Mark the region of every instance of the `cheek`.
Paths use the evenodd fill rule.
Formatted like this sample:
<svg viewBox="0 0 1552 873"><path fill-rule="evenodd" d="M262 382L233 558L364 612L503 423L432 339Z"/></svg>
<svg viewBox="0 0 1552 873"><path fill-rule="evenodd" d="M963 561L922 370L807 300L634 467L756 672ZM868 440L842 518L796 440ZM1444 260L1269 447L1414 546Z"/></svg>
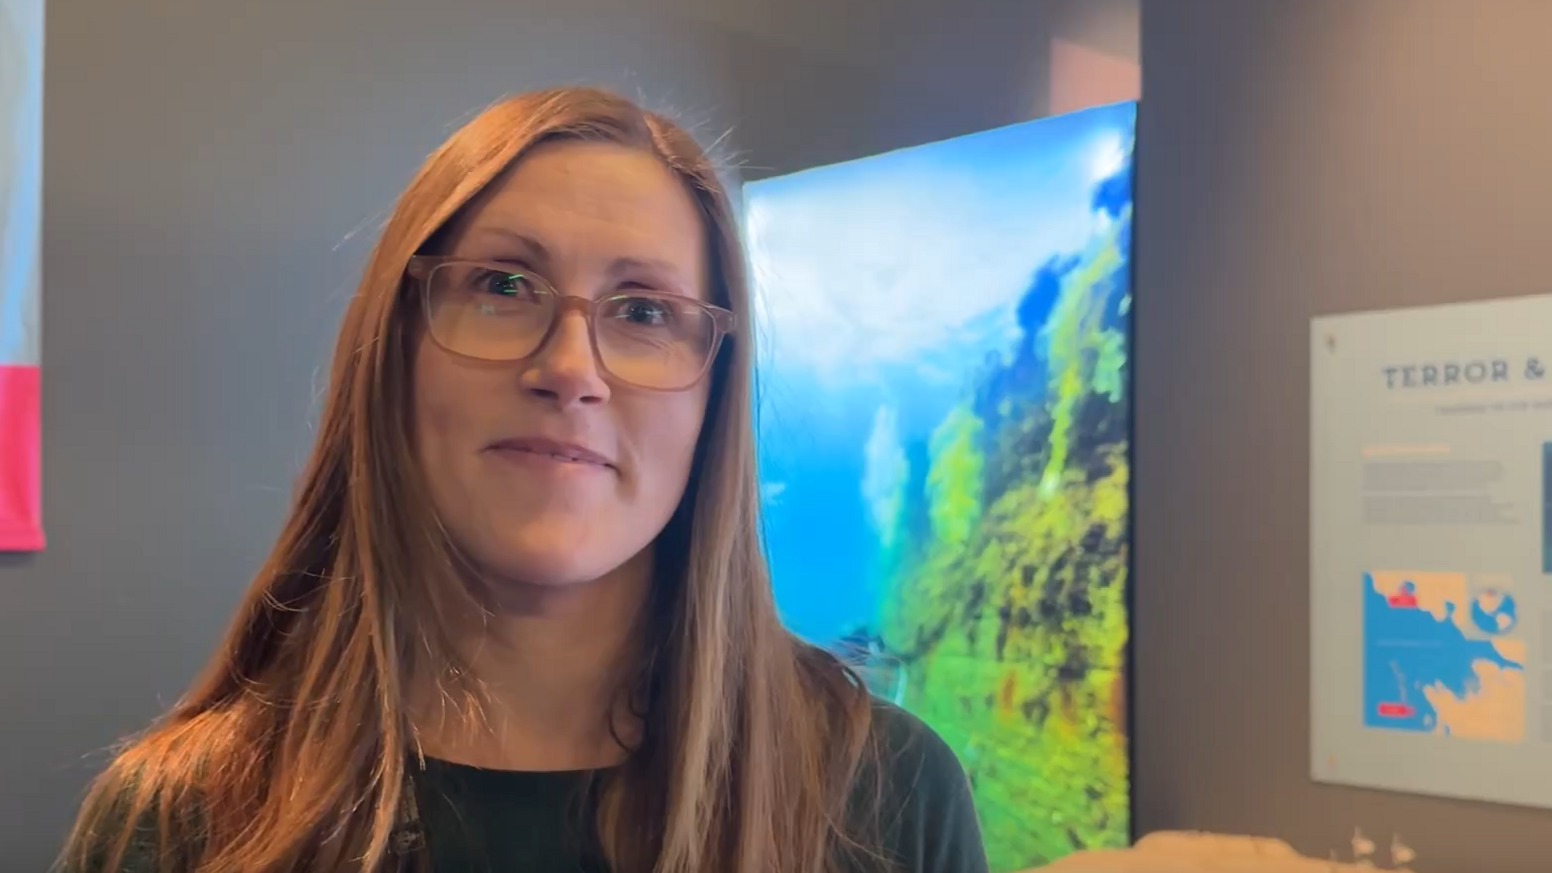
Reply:
<svg viewBox="0 0 1552 873"><path fill-rule="evenodd" d="M677 505L687 483L704 422L706 399L704 390L676 395L650 397L640 410L632 410L636 425L631 429L638 435L634 452L643 490L652 494L648 499L655 504L666 504L671 508Z"/></svg>
<svg viewBox="0 0 1552 873"><path fill-rule="evenodd" d="M470 398L477 388L473 374L461 372L456 362L430 342L422 341L415 360L413 422L416 453L432 488L439 491L448 484L450 446L458 442L459 434L469 433L474 423L469 420L469 410L479 408Z"/></svg>

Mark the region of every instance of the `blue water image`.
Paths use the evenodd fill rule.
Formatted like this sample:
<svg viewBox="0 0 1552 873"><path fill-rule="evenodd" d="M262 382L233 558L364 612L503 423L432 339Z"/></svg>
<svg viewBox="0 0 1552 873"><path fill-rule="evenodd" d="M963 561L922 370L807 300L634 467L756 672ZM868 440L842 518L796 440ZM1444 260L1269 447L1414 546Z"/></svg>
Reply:
<svg viewBox="0 0 1552 873"><path fill-rule="evenodd" d="M1128 517L1132 174L1135 105L1120 103L747 185L744 217L755 298L749 333L757 340L757 425L764 536L778 608L790 629L856 663L870 690L927 720L960 758L970 779L992 870L1037 868L1081 848L1123 845L1129 828L1125 680Z"/></svg>
<svg viewBox="0 0 1552 873"><path fill-rule="evenodd" d="M1522 665L1501 656L1490 641L1468 639L1456 624L1453 603L1442 620L1415 606L1392 606L1376 588L1371 574L1363 574L1364 722L1366 727L1431 733L1437 725L1437 714L1423 693L1423 689L1440 683L1457 697L1465 697L1479 690L1473 664L1486 660L1503 668L1522 669Z"/></svg>
<svg viewBox="0 0 1552 873"><path fill-rule="evenodd" d="M1004 364L1054 307L1063 274L1104 227L1129 209L1135 105L1118 104L750 184L746 189L746 212L757 313L760 457L767 549L780 608L789 627L815 642L829 642L874 623L881 599L876 559L898 527L891 495L920 484L931 434L990 361ZM1039 284L1042 267L1052 280Z"/></svg>

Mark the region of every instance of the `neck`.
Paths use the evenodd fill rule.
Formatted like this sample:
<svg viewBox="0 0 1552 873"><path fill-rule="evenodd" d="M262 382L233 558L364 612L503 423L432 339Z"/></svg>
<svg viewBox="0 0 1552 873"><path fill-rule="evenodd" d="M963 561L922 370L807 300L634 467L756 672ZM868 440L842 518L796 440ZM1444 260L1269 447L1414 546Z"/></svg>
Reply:
<svg viewBox="0 0 1552 873"><path fill-rule="evenodd" d="M628 753L619 740L632 741L637 729L620 694L639 655L638 625L651 583L652 558L650 548L597 581L563 586L506 586L501 607L472 621L460 653L482 695L473 717L445 694L438 682L413 683L412 716L423 752L433 757L493 769L540 771L592 769L618 764Z"/></svg>

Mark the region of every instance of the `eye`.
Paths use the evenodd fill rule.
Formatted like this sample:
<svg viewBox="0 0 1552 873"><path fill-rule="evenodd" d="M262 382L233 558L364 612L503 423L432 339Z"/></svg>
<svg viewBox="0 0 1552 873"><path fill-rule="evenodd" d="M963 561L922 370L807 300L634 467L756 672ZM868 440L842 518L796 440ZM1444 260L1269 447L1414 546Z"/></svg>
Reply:
<svg viewBox="0 0 1552 873"><path fill-rule="evenodd" d="M471 279L471 286L480 293L504 298L517 299L532 298L538 291L537 285L526 273L519 271L500 271L480 268Z"/></svg>
<svg viewBox="0 0 1552 873"><path fill-rule="evenodd" d="M674 307L667 302L653 297L628 297L620 300L615 307L615 318L625 321L634 326L638 325L644 327L665 326L671 323L674 317Z"/></svg>

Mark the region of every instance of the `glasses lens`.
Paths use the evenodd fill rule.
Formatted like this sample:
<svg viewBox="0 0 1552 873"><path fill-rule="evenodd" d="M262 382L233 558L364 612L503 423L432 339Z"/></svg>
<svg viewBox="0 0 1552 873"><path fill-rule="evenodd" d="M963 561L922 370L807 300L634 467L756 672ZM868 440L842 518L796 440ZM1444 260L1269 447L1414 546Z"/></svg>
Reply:
<svg viewBox="0 0 1552 873"><path fill-rule="evenodd" d="M606 368L619 379L644 387L660 389L682 388L694 383L702 374L708 362L717 333L714 320L706 310L685 299L669 296L632 295L608 298L601 301L595 315L594 328L600 358Z"/></svg>
<svg viewBox="0 0 1552 873"><path fill-rule="evenodd" d="M532 354L543 340L551 321L555 304L554 295L527 272L502 269L496 266L467 263L448 263L437 266L428 277L429 327L438 343L455 353L488 360L516 360Z"/></svg>

